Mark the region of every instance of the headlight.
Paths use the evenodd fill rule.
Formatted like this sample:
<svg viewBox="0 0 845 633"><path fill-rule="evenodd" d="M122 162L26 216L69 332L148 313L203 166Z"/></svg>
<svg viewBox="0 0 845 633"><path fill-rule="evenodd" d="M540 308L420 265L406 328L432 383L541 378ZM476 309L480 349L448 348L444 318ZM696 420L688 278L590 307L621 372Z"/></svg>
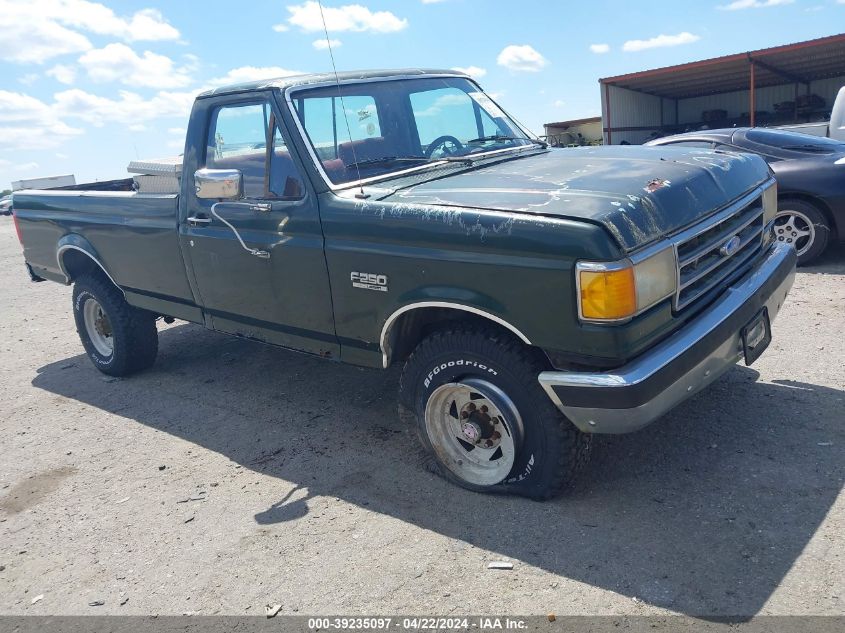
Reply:
<svg viewBox="0 0 845 633"><path fill-rule="evenodd" d="M778 209L777 187L776 183L765 189L762 196L763 214L763 246L767 245L774 237L773 233L774 227L773 223Z"/></svg>
<svg viewBox="0 0 845 633"><path fill-rule="evenodd" d="M609 322L629 319L674 294L676 290L676 262L674 249L669 247L635 261L626 259L615 262L577 262L576 267L579 317L582 321L599 322Z"/></svg>
<svg viewBox="0 0 845 633"><path fill-rule="evenodd" d="M764 191L762 196L762 200L764 216L764 226L768 225L774 219L777 212L778 205L777 188L777 183L773 184Z"/></svg>

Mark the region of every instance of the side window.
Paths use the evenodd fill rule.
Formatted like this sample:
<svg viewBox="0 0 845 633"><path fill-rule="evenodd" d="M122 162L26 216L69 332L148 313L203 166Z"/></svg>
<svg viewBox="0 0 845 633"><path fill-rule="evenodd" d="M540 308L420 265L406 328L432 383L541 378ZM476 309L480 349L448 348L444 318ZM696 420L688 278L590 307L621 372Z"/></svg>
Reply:
<svg viewBox="0 0 845 633"><path fill-rule="evenodd" d="M274 132L272 146L272 154L270 164L269 188L268 197L289 200L297 200L303 198L305 194L304 184L297 168L292 159L291 154L278 126L274 126Z"/></svg>
<svg viewBox="0 0 845 633"><path fill-rule="evenodd" d="M242 104L220 107L213 111L206 152L206 167L216 169L239 169L243 175L245 198L258 198L301 199L305 191L301 177L292 160L286 144L275 121L270 105L266 103ZM268 137L272 125L272 136Z"/></svg>

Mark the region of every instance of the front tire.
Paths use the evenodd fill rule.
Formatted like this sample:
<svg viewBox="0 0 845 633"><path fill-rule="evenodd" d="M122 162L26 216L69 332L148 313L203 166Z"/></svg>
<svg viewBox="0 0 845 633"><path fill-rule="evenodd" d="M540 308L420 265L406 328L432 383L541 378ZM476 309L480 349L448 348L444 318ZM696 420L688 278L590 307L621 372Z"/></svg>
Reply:
<svg viewBox="0 0 845 633"><path fill-rule="evenodd" d="M548 368L544 358L535 350L506 334L491 328L456 325L432 334L423 340L405 364L400 381L400 415L413 423L424 447L434 459L438 472L450 481L474 491L511 493L538 499L547 499L558 495L574 481L589 459L592 437L581 432L559 412L538 383L537 375Z"/></svg>
<svg viewBox="0 0 845 633"><path fill-rule="evenodd" d="M798 199L784 198L779 201L774 223L774 236L777 241L788 243L795 247L798 257L798 265L803 266L812 262L826 249L831 228L825 214L813 204Z"/></svg>
<svg viewBox="0 0 845 633"><path fill-rule="evenodd" d="M75 283L73 293L73 310L77 331L87 354L97 369L110 376L126 376L148 368L154 363L159 345L154 315L129 305L117 287L100 275L81 276Z"/></svg>

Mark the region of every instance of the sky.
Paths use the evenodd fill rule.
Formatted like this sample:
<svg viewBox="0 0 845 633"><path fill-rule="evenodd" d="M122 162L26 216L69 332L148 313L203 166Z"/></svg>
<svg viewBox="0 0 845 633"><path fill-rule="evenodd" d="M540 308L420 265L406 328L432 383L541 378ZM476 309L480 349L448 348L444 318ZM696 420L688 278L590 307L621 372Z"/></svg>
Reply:
<svg viewBox="0 0 845 633"><path fill-rule="evenodd" d="M199 90L232 82L332 70L317 3L309 0L170 0L0 0L0 189L9 188L12 180L73 173L79 183L126 177L129 160L181 154L192 99ZM517 119L540 135L546 122L600 115L599 78L826 36L845 31L845 0L423 0L322 0L338 70L418 67L463 69Z"/></svg>

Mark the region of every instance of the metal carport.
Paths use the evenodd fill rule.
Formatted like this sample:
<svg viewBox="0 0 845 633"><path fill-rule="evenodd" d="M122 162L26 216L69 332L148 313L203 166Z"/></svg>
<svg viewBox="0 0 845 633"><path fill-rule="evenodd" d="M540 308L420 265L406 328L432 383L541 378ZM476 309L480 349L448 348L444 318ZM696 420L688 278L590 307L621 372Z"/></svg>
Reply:
<svg viewBox="0 0 845 633"><path fill-rule="evenodd" d="M773 125L820 117L829 112L838 88L845 84L845 33L823 38L612 77L600 79L604 141L608 144L641 143L652 137L703 125L704 112L726 113L713 127L727 127L735 125ZM815 95L826 101L823 107L803 112L799 106L800 95ZM793 112L784 113L783 105L794 104ZM776 105L781 106L775 115L768 111Z"/></svg>

